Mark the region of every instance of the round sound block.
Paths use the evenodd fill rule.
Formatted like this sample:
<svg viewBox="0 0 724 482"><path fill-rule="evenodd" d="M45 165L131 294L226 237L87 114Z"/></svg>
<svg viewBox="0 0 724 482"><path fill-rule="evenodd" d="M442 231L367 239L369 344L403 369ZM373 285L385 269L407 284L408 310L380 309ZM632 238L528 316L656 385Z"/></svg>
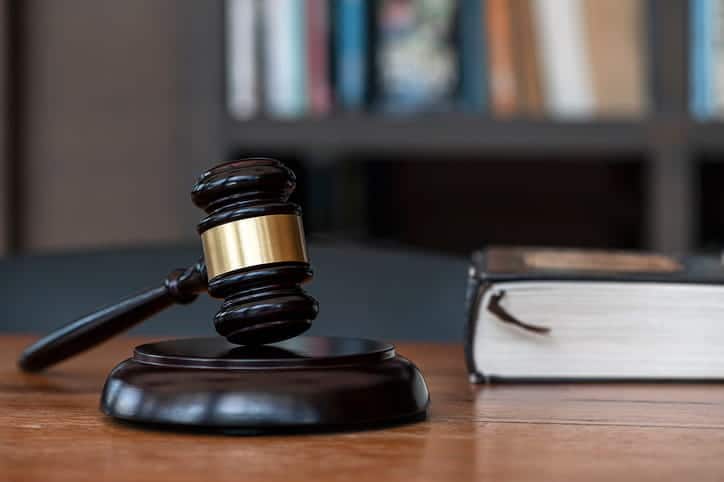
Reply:
<svg viewBox="0 0 724 482"><path fill-rule="evenodd" d="M259 346L236 346L219 337L172 340L137 346L132 358L121 362L110 374L103 389L101 408L105 414L124 421L203 429L247 429L253 431L309 429L332 430L424 419L429 402L429 393L421 372L410 361L396 354L393 345L365 339L302 336L276 344Z"/></svg>

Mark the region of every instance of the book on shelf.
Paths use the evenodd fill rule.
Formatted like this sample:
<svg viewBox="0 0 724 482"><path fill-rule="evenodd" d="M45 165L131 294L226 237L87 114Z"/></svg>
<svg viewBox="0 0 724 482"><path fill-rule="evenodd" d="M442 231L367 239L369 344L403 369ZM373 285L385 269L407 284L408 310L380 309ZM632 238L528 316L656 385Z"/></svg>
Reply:
<svg viewBox="0 0 724 482"><path fill-rule="evenodd" d="M642 113L647 109L648 100L645 91L646 77L643 59L647 50L644 22L645 3L641 0L631 0L615 2L603 2L595 0L584 0L584 20L587 34L586 38L590 59L592 80L595 97L595 108L598 115L615 117L635 115Z"/></svg>
<svg viewBox="0 0 724 482"><path fill-rule="evenodd" d="M345 110L361 110L367 101L368 83L368 54L370 50L368 43L369 34L368 15L368 2L364 0L337 0L336 4L335 21L336 87L336 98L338 106Z"/></svg>
<svg viewBox="0 0 724 482"><path fill-rule="evenodd" d="M512 14L516 20L513 25L515 53L515 74L517 78L518 97L520 101L520 112L532 117L540 116L544 111L544 100L543 96L537 45L537 40L535 36L533 12L530 0L511 0Z"/></svg>
<svg viewBox="0 0 724 482"><path fill-rule="evenodd" d="M254 0L226 0L226 53L227 75L226 81L228 110L231 116L237 119L247 119L257 115L259 108L259 87L258 70L256 66L256 54L257 44L256 24L258 3Z"/></svg>
<svg viewBox="0 0 724 482"><path fill-rule="evenodd" d="M488 63L488 55L485 36L486 12L485 6L481 0L460 0L459 6L458 33L460 80L460 104L462 111L481 112L485 110L489 102Z"/></svg>
<svg viewBox="0 0 724 482"><path fill-rule="evenodd" d="M533 0L533 6L543 83L547 110L555 116L569 118L583 118L593 116L595 107L593 85L591 79L591 62L586 50L582 0Z"/></svg>
<svg viewBox="0 0 724 482"><path fill-rule="evenodd" d="M690 96L690 110L696 119L705 120L721 116L724 112L724 0L692 0L690 4L690 70L689 74Z"/></svg>
<svg viewBox="0 0 724 482"><path fill-rule="evenodd" d="M288 118L302 116L307 109L305 12L304 0L263 0L264 47L264 77L267 84L265 91L266 97L265 102L266 110L271 116Z"/></svg>
<svg viewBox="0 0 724 482"><path fill-rule="evenodd" d="M306 0L307 10L306 14L307 62L307 80L309 107L309 112L316 115L321 115L329 113L332 101L331 96L329 63L329 14L328 10L329 6L327 0Z"/></svg>
<svg viewBox="0 0 724 482"><path fill-rule="evenodd" d="M377 4L376 21L376 88L377 98L375 104L382 110L388 112L408 112L449 110L454 103L458 84L458 66L457 51L453 43L456 14L456 3L452 0L382 0Z"/></svg>
<svg viewBox="0 0 724 482"><path fill-rule="evenodd" d="M724 281L724 269L720 258L703 256L676 257L653 253L545 248L491 247L474 253L470 270L467 299L468 321L466 336L466 358L472 382L478 382L498 379L551 380L698 380L724 379Z"/></svg>
<svg viewBox="0 0 724 482"><path fill-rule="evenodd" d="M513 29L512 3L508 0L487 0L486 28L489 48L489 61L491 110L494 115L502 117L514 115L519 112L518 85L519 79L516 74L515 63L515 55Z"/></svg>

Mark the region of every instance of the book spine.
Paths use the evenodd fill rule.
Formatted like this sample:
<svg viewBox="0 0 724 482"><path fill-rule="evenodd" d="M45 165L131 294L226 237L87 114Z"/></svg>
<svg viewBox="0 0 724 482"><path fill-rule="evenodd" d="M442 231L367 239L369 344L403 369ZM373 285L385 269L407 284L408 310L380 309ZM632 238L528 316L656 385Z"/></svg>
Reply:
<svg viewBox="0 0 724 482"><path fill-rule="evenodd" d="M486 17L487 25L487 35L490 59L489 69L490 75L490 97L492 110L495 115L504 117L516 114L519 110L517 92L518 91L515 72L511 6L509 0L488 0Z"/></svg>
<svg viewBox="0 0 724 482"><path fill-rule="evenodd" d="M543 98L537 53L532 11L529 0L511 0L515 18L514 29L515 44L517 48L515 54L515 67L518 91L522 111L531 116L539 116L544 112Z"/></svg>
<svg viewBox="0 0 724 482"><path fill-rule="evenodd" d="M329 64L328 53L329 31L328 0L307 0L307 52L308 96L310 113L321 115L328 113L331 108L331 91L329 83Z"/></svg>
<svg viewBox="0 0 724 482"><path fill-rule="evenodd" d="M645 110L645 74L642 60L645 54L645 38L643 30L643 2L639 0L628 0L624 2L601 2L597 0L584 0L585 31L587 35L587 44L590 56L592 80L599 115L612 116L628 116L639 115Z"/></svg>
<svg viewBox="0 0 724 482"><path fill-rule="evenodd" d="M567 118L578 118L590 116L595 112L595 102L591 78L589 61L584 32L581 0L534 0L533 6L538 42L540 47L539 58L543 75L547 110L555 116Z"/></svg>
<svg viewBox="0 0 724 482"><path fill-rule="evenodd" d="M712 27L711 50L711 62L712 104L712 114L721 117L724 112L724 0L709 0L713 2L713 12L711 17Z"/></svg>
<svg viewBox="0 0 724 482"><path fill-rule="evenodd" d="M337 16L336 41L336 74L338 103L343 109L352 110L361 110L365 104L367 93L367 57L368 53L367 26L367 0L338 0L338 5L336 11Z"/></svg>
<svg viewBox="0 0 724 482"><path fill-rule="evenodd" d="M227 74L226 79L227 109L231 117L240 120L247 119L256 115L258 108L257 69L256 60L256 46L255 23L257 16L257 7L256 0L226 0L226 56Z"/></svg>
<svg viewBox="0 0 724 482"><path fill-rule="evenodd" d="M305 113L307 104L306 73L306 45L304 0L264 0L265 54L265 75L267 84L265 89L267 110L272 116L285 117L298 117Z"/></svg>
<svg viewBox="0 0 724 482"><path fill-rule="evenodd" d="M460 92L463 110L478 112L484 111L488 103L487 60L487 50L484 32L485 28L485 0L461 0L459 7L459 40L461 77L460 82Z"/></svg>
<svg viewBox="0 0 724 482"><path fill-rule="evenodd" d="M692 0L690 15L691 52L690 59L690 97L692 114L699 120L705 120L711 117L713 103L712 98L712 82L711 67L712 59L711 38L713 33L712 0Z"/></svg>

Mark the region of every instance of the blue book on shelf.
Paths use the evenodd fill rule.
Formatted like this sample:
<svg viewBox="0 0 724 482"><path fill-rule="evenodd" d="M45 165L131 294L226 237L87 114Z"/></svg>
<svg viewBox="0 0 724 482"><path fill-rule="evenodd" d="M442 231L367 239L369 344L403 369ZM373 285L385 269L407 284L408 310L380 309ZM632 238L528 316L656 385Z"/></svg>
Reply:
<svg viewBox="0 0 724 482"><path fill-rule="evenodd" d="M367 28L367 0L339 0L336 12L337 20L336 37L336 66L337 100L342 108L350 110L359 110L363 108L366 100L367 78L368 33Z"/></svg>
<svg viewBox="0 0 724 482"><path fill-rule="evenodd" d="M459 33L460 71L461 75L460 84L460 97L463 110L479 112L484 110L488 104L487 65L487 49L485 43L485 0L460 0L459 7Z"/></svg>
<svg viewBox="0 0 724 482"><path fill-rule="evenodd" d="M694 117L701 121L711 118L714 110L713 87L713 74L712 70L713 58L713 25L714 7L713 0L692 0L690 7L690 33L691 37L690 74L689 78L691 110Z"/></svg>

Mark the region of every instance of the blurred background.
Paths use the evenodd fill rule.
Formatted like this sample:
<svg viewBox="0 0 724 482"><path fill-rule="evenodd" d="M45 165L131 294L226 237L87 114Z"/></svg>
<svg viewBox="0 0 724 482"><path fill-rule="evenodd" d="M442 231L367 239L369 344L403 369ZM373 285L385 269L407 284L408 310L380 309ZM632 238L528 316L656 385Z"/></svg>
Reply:
<svg viewBox="0 0 724 482"><path fill-rule="evenodd" d="M192 262L200 251L195 226L201 215L188 196L197 175L218 161L257 155L277 157L296 171L299 180L295 201L302 205L317 276L309 288L323 303L317 331L388 338L453 340L462 338L466 262L471 251L492 243L715 252L724 244L724 124L724 0L374 0L123 0L0 0L0 254L0 330L42 331L159 280L172 268ZM176 334L207 330L218 302L206 299L191 308L178 308L143 328L149 332Z"/></svg>

